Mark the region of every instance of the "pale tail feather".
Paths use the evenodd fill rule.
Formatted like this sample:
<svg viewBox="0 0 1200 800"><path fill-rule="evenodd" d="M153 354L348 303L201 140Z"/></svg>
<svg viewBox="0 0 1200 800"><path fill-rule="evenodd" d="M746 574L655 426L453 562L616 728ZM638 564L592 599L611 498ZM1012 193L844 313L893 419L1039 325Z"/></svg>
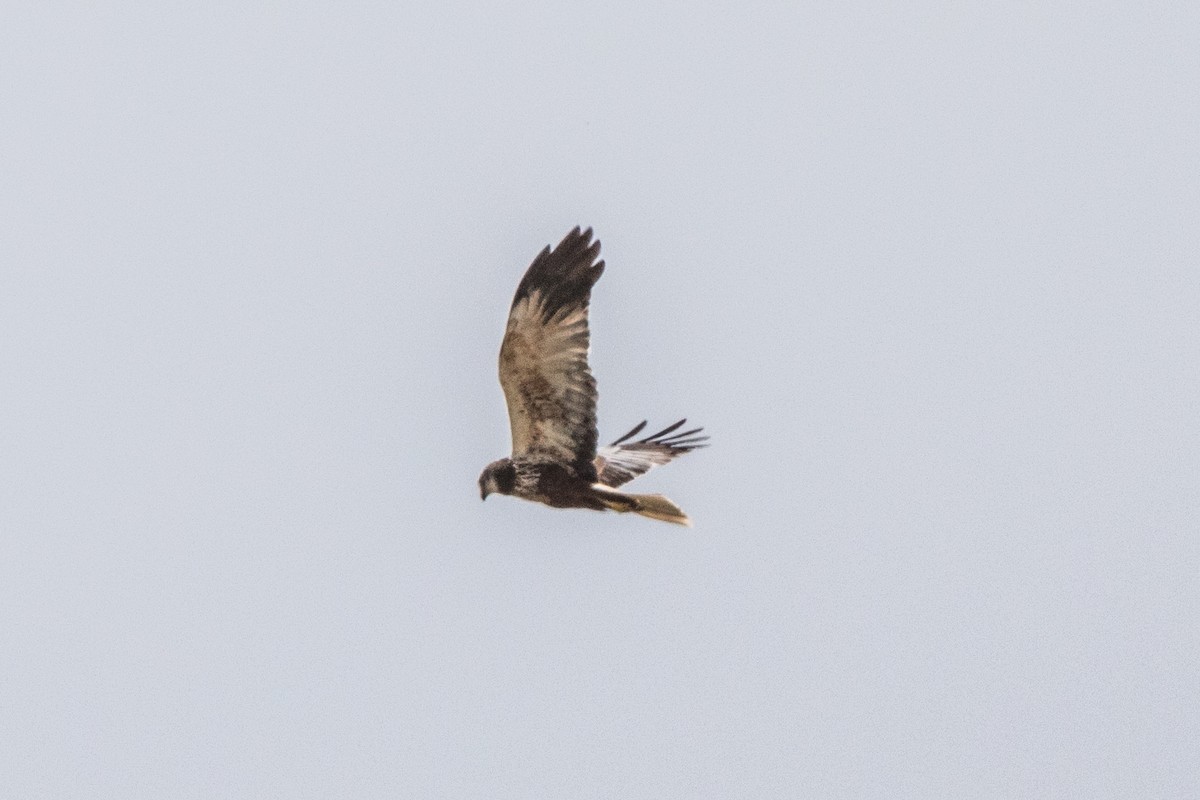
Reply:
<svg viewBox="0 0 1200 800"><path fill-rule="evenodd" d="M660 494L634 494L628 496L637 501L638 507L634 509L636 514L655 519L691 527L692 523L688 516L676 505L672 501Z"/></svg>
<svg viewBox="0 0 1200 800"><path fill-rule="evenodd" d="M693 523L682 510L665 496L658 494L629 494L613 490L600 484L592 485L602 502L610 509L621 513L632 512L650 518L691 527Z"/></svg>

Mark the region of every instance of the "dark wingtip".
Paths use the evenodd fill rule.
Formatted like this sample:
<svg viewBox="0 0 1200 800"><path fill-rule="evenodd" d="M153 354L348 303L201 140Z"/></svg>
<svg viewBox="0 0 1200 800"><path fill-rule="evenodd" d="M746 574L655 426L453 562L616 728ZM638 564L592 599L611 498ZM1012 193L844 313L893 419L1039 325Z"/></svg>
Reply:
<svg viewBox="0 0 1200 800"><path fill-rule="evenodd" d="M593 240L593 232L590 227L584 230L578 224L554 247L546 246L532 262L523 277L514 296L513 305L534 291L539 291L545 296L544 309L547 319L563 307L587 304L590 298L590 290L602 274L605 264L600 258L600 240Z"/></svg>
<svg viewBox="0 0 1200 800"><path fill-rule="evenodd" d="M586 251L595 248L597 252L600 244L598 240L593 241L593 229L590 227L581 230L581 226L577 225L568 232L554 249L581 247Z"/></svg>
<svg viewBox="0 0 1200 800"><path fill-rule="evenodd" d="M628 440L639 433L647 425L647 421L643 420L627 433L616 440L609 446L616 446Z"/></svg>
<svg viewBox="0 0 1200 800"><path fill-rule="evenodd" d="M683 432L673 433L686 422L685 418L652 435L643 437L632 444L645 444L662 446L681 451L685 451L707 446L708 435L700 435L705 428L697 427ZM647 421L643 420L626 434L612 442L609 446L614 447L624 444L641 432L647 426Z"/></svg>
<svg viewBox="0 0 1200 800"><path fill-rule="evenodd" d="M654 435L643 438L639 443L660 445L682 451L686 451L707 446L708 435L700 435L704 429L699 427L677 433L673 433L686 422L686 417Z"/></svg>
<svg viewBox="0 0 1200 800"><path fill-rule="evenodd" d="M644 442L649 442L660 438L668 434L677 429L686 423L686 418L684 418L662 430L642 440Z"/></svg>

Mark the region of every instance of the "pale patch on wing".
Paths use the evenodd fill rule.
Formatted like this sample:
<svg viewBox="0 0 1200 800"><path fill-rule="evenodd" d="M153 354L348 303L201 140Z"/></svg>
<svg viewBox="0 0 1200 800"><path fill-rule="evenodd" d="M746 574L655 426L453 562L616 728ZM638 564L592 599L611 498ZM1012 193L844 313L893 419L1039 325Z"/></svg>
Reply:
<svg viewBox="0 0 1200 800"><path fill-rule="evenodd" d="M565 463L587 463L593 457L596 437L596 386L588 366L589 333L587 306L574 305L563 308L546 320L542 292L535 290L512 306L499 360L499 375L509 412L514 458L537 453Z"/></svg>
<svg viewBox="0 0 1200 800"><path fill-rule="evenodd" d="M610 445L599 449L594 463L601 483L611 487L618 487L647 472L656 466L663 465L694 449L705 446L708 436L697 435L704 429L697 428L677 434L673 432L686 423L686 418L657 433L634 442L625 442L641 431L646 423L642 423Z"/></svg>

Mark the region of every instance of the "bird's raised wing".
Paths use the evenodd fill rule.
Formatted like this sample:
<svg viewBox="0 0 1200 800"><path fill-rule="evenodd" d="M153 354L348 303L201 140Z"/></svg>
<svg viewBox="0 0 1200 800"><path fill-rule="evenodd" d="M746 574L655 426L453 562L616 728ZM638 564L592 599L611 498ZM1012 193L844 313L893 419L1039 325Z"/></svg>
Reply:
<svg viewBox="0 0 1200 800"><path fill-rule="evenodd" d="M686 423L685 418L657 433L639 440L628 442L646 426L645 420L608 446L599 449L595 462L600 484L616 488L657 466L663 465L691 450L706 446L707 436L699 435L704 428L697 428L680 433L672 433Z"/></svg>
<svg viewBox="0 0 1200 800"><path fill-rule="evenodd" d="M514 457L540 455L571 466L581 477L595 481L593 461L597 444L596 413L597 386L587 364L589 345L588 312L591 288L603 273L604 261L597 261L601 242L592 240L592 230L576 227L552 250L547 246L530 265L515 293L499 358L499 374L509 413Z"/></svg>

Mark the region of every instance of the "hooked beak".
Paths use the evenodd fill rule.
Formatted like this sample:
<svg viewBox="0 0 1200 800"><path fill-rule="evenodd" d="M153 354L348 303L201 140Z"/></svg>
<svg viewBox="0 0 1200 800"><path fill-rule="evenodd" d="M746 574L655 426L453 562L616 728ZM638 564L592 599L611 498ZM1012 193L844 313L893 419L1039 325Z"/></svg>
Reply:
<svg viewBox="0 0 1200 800"><path fill-rule="evenodd" d="M486 488L481 487L481 500L486 500L490 493Z"/></svg>

